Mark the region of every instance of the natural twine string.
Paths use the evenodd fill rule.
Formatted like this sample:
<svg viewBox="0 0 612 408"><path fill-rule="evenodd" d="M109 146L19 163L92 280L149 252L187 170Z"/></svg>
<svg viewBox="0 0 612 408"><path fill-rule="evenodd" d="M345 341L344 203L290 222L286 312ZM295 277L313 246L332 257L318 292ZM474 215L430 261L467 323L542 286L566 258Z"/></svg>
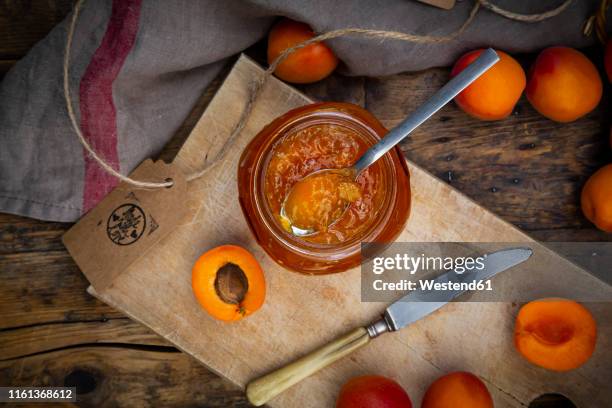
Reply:
<svg viewBox="0 0 612 408"><path fill-rule="evenodd" d="M200 170L187 176L187 180L191 181L201 177L207 173L224 158L231 145L243 129L253 108L255 102L266 82L276 69L291 53L315 43L343 36L353 35L369 38L378 38L421 43L441 43L450 41L461 35L473 21L481 6L497 14L509 19L529 23L538 22L556 16L565 10L573 0L565 0L560 6L547 12L528 15L511 12L500 8L486 0L475 0L474 5L464 23L455 31L447 35L438 37L398 32L356 28L349 28L330 31L316 36L283 51L258 78L254 80L250 86L249 96L237 124L232 131L229 137L214 158L206 163ZM108 173L126 183L138 188L162 188L172 186L173 181L157 182L150 182L138 180L122 174L116 170L97 154L83 135L75 115L69 87L69 79L70 53L77 19L84 0L79 0L75 5L68 33L64 57L63 73L64 81L64 94L69 118L81 144L92 158Z"/></svg>
<svg viewBox="0 0 612 408"><path fill-rule="evenodd" d="M601 0L600 5L596 13L591 16L587 21L583 29L583 35L589 36L595 31L597 37L601 43L605 46L608 40L608 37L606 29L607 17L607 12L608 6L612 5L612 0Z"/></svg>
<svg viewBox="0 0 612 408"><path fill-rule="evenodd" d="M96 152L82 134L80 127L77 121L72 102L69 84L69 74L70 52L76 24L80 10L84 0L79 0L75 5L71 22L69 28L64 56L63 67L63 81L64 95L69 118L73 128L76 133L81 144L91 157L108 173L124 182L139 188L152 188L169 187L173 185L173 181L155 182L150 182L137 180L124 175L116 170L101 157Z"/></svg>
<svg viewBox="0 0 612 408"><path fill-rule="evenodd" d="M479 0L483 7L497 14L513 20L530 23L539 22L556 16L565 10L571 4L572 0L566 0L558 7L542 13L532 14L527 15L511 12L501 8L491 3L487 0Z"/></svg>

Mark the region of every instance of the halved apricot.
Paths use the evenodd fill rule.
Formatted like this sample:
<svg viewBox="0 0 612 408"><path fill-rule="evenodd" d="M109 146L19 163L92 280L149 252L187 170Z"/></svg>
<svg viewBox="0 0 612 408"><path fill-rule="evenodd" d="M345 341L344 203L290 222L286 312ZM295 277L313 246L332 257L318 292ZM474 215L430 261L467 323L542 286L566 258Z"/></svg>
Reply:
<svg viewBox="0 0 612 408"><path fill-rule="evenodd" d="M521 308L516 319L514 338L515 346L522 356L534 364L553 371L566 371L574 369L585 363L594 352L596 341L596 323L589 310L580 304L572 300L556 298L548 298L533 301L528 303Z"/></svg>
<svg viewBox="0 0 612 408"><path fill-rule="evenodd" d="M245 249L235 245L223 245L210 250L202 255L196 262L192 270L192 288L196 298L202 307L215 318L225 321L233 321L238 320L258 310L264 302L266 289L264 275L260 265L251 253Z"/></svg>

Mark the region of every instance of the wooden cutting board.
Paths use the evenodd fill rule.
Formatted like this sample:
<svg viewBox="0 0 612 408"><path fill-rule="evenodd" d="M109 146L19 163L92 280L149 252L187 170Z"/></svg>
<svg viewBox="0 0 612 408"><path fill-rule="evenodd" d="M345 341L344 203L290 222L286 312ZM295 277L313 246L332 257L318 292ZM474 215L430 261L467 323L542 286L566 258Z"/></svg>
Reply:
<svg viewBox="0 0 612 408"><path fill-rule="evenodd" d="M311 102L308 98L276 79L270 79L264 88L244 130L226 158L206 176L190 184L188 205L193 209L192 216L118 277L110 287L99 293L90 287L91 293L149 327L212 370L242 387L250 380L284 364L358 326L369 323L381 314L386 304L360 302L360 273L358 269L330 276L314 277L288 272L277 265L259 248L248 228L239 206L236 180L237 162L244 147L263 126L288 110ZM408 392L417 407L428 385L439 376L452 370L468 370L478 375L485 381L498 407L526 405L542 393L556 392L566 395L580 407L605 406L612 398L608 381L612 377L610 303L589 304L599 324L599 337L595 354L585 366L568 373L553 373L527 363L514 349L511 335L518 306L510 303L453 303L399 332L380 337L353 355L305 380L270 402L272 407L332 407L341 385L351 377L367 373L384 375L396 379ZM509 292L536 298L547 296L612 298L611 288L588 273L535 243L526 235L417 166L409 163L413 196L412 215L399 241L529 242L539 248L531 260L522 267L498 275L494 282ZM195 301L191 288L191 269L194 262L203 252L215 246L229 243L241 245L251 250L262 264L267 280L267 301L259 312L237 323L221 323L208 316ZM241 56L174 161L186 174L198 169L206 158L214 157L238 120L247 97L249 82L263 70L249 59Z"/></svg>

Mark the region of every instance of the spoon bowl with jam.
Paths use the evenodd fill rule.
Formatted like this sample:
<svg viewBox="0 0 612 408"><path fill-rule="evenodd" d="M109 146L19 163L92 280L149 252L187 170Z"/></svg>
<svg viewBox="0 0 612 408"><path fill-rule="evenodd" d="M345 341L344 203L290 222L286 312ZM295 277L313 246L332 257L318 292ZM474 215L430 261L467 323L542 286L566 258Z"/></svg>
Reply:
<svg viewBox="0 0 612 408"><path fill-rule="evenodd" d="M349 204L358 201L362 196L359 186L355 181L356 176L352 168L342 169L325 169L314 172L296 183L285 198L280 214L283 227L297 236L305 236L313 234L319 231L327 231L328 227L341 218Z"/></svg>

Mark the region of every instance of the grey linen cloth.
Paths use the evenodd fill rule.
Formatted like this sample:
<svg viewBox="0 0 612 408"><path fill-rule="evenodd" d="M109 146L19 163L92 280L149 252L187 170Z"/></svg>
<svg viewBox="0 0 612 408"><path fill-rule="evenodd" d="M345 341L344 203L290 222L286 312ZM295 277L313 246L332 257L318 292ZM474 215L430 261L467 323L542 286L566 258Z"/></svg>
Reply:
<svg viewBox="0 0 612 408"><path fill-rule="evenodd" d="M453 32L464 22L473 6L473 1L459 1L452 11L445 11L411 0L283 0L89 0L84 3L75 31L70 72L70 87L82 131L95 149L120 172L127 174L143 160L156 155L177 130L205 88L231 57L263 38L277 17L285 16L310 24L316 32L352 27L399 31L414 34L440 36ZM117 184L117 180L107 174L85 153L69 123L62 88L62 62L70 15L5 75L0 90L0 211L54 221L75 221L92 207ZM332 39L329 43L342 62L339 69L343 74L376 76L450 65L463 53L474 48L492 46L511 53L533 51L552 45L582 47L593 43L581 34L583 22L597 7L597 0L575 0L568 9L556 17L534 24L512 21L482 9L461 37L446 43L422 44L358 37ZM546 11L559 5L561 0L532 1L494 0L496 5L515 12L532 13Z"/></svg>

